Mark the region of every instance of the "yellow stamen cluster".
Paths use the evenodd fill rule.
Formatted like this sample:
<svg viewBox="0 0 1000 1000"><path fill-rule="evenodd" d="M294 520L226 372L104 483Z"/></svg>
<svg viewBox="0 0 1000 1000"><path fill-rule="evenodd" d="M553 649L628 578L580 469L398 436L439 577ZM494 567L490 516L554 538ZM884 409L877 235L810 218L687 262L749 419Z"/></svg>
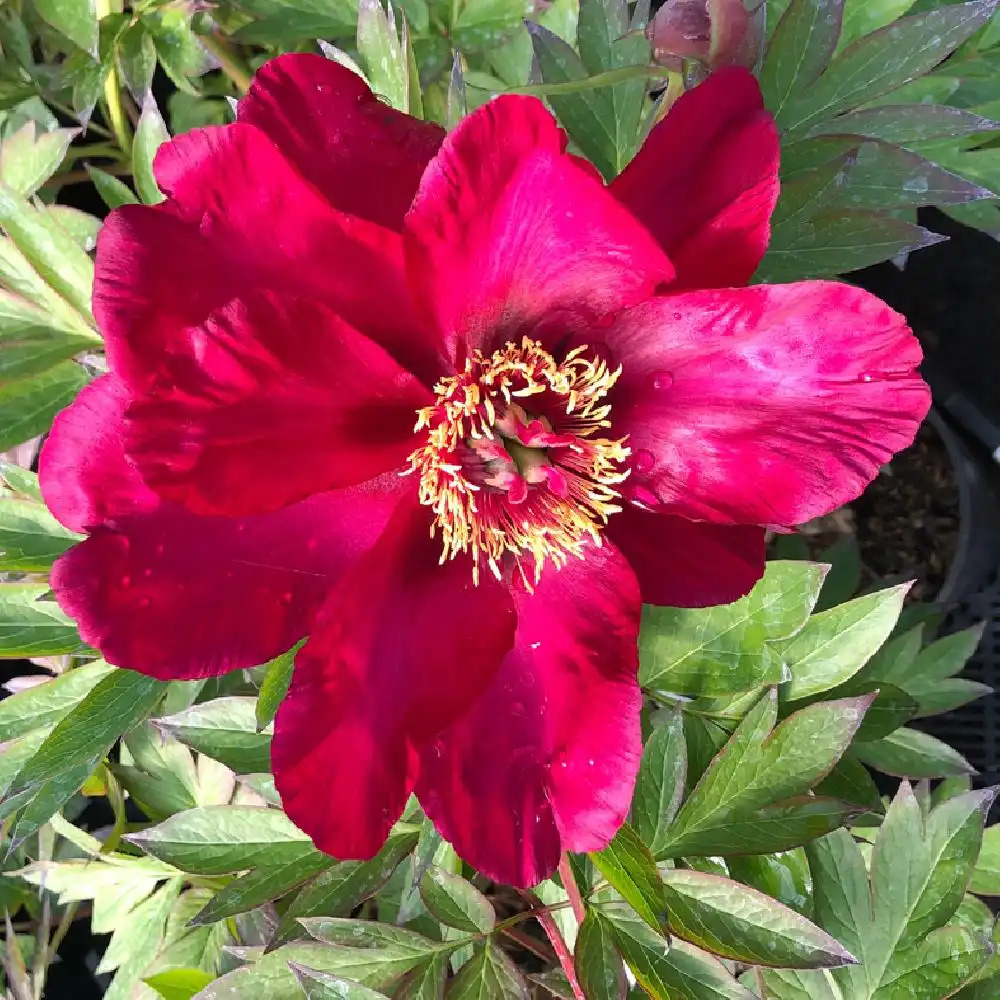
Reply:
<svg viewBox="0 0 1000 1000"><path fill-rule="evenodd" d="M410 455L410 470L419 475L419 501L433 510L432 538L439 532L443 541L442 563L465 551L472 555L474 580L477 584L482 562L500 579L503 556L511 555L527 586L532 586L521 560L530 561L530 574L536 584L546 561L562 567L571 555L581 557L587 540L600 544L599 532L611 514L620 511L618 485L629 475L623 465L630 452L624 441L597 436L610 426L607 395L622 371L609 369L605 360L584 357L587 348L575 348L559 363L534 340L524 338L519 346L510 342L487 358L478 352L468 359L463 372L435 384L436 403L419 411L416 431L427 429L426 443ZM500 438L494 424L516 401L524 410L533 410L529 397L538 397L557 434L573 437L570 443L549 449L548 456L564 476L568 489L564 498L546 488L533 488L524 503L509 504L506 493L470 480L461 457L471 440Z"/></svg>

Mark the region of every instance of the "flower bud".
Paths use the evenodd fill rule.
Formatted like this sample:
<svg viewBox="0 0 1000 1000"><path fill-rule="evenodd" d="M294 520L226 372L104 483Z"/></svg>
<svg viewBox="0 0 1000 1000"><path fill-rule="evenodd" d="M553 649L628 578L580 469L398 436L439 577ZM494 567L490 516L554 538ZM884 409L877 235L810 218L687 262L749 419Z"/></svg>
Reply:
<svg viewBox="0 0 1000 1000"><path fill-rule="evenodd" d="M666 0L649 25L647 32L655 60L670 69L680 70L682 60L696 60L713 70L724 66L741 65L750 68L755 64L757 52L757 34L751 22L751 16L741 0Z"/></svg>

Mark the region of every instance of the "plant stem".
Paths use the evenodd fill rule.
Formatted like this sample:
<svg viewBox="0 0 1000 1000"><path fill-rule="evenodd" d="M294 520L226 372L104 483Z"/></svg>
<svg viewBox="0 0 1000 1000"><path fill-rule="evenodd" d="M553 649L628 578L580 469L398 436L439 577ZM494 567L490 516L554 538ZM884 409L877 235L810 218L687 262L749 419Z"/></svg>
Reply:
<svg viewBox="0 0 1000 1000"><path fill-rule="evenodd" d="M555 952L561 967L569 984L575 1000L587 1000L576 975L573 957L555 920L546 908L535 913L537 918Z"/></svg>
<svg viewBox="0 0 1000 1000"><path fill-rule="evenodd" d="M586 915L585 905L571 868L568 853L563 853L557 869L578 923L582 924Z"/></svg>
<svg viewBox="0 0 1000 1000"><path fill-rule="evenodd" d="M252 75L250 70L236 50L227 42L216 33L200 36L201 44L218 60L220 69L233 83L242 94L250 88Z"/></svg>
<svg viewBox="0 0 1000 1000"><path fill-rule="evenodd" d="M107 78L104 83L104 96L107 107L109 123L117 143L124 153L130 153L132 142L132 133L123 105L117 62L112 58ZM99 20L114 13L113 0L96 0L96 13Z"/></svg>
<svg viewBox="0 0 1000 1000"><path fill-rule="evenodd" d="M671 76L670 72L662 67L633 65L610 70L577 80L560 83L530 85L508 88L504 93L544 96L576 93L601 87L612 86L638 78L662 79Z"/></svg>
<svg viewBox="0 0 1000 1000"><path fill-rule="evenodd" d="M79 183L85 183L91 181L91 176L85 169L69 171L55 175L43 183L42 187L48 189ZM118 176L129 176L133 173L131 166L126 164L111 163L113 164L100 164L98 168L106 173Z"/></svg>
<svg viewBox="0 0 1000 1000"><path fill-rule="evenodd" d="M547 963L551 962L553 957L552 953L546 950L543 945L527 934L513 927L507 927L500 932L515 942L522 948L530 952Z"/></svg>

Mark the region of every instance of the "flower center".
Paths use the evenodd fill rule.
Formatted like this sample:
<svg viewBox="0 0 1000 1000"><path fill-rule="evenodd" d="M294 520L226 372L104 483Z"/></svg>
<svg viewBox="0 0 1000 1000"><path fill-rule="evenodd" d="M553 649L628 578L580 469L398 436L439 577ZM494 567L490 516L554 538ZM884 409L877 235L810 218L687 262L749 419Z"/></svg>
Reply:
<svg viewBox="0 0 1000 1000"><path fill-rule="evenodd" d="M472 555L474 581L478 583L482 563L501 579L503 561L509 556L529 588L538 581L546 560L561 567L571 555L581 558L588 539L600 544L599 531L620 508L618 486L629 474L624 464L630 452L623 439L613 440L602 435L610 426L607 395L622 371L609 369L605 360L585 357L587 348L575 348L559 363L535 341L525 338L518 346L510 342L488 357L476 351L458 375L441 380L435 387L436 403L419 411L416 430L427 429L426 443L410 454L410 471L419 474L419 501L434 511L433 533L443 538L442 562L466 551Z"/></svg>

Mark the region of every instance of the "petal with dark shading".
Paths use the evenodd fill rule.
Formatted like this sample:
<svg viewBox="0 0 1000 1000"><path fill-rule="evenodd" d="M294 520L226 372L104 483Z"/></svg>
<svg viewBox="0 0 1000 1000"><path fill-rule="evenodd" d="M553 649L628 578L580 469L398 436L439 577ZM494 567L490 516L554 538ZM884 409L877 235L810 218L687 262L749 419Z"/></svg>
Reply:
<svg viewBox="0 0 1000 1000"><path fill-rule="evenodd" d="M84 389L74 403L57 417L43 452L40 477L45 498L61 521L78 530L90 529L90 536L58 558L50 581L60 606L79 623L82 639L99 649L110 662L164 679L199 677L263 663L305 636L314 612L346 567L375 541L408 482L393 474L351 490L323 494L264 517L236 519L200 517L159 501L127 463L122 450L123 412L128 396L114 376L105 376Z"/></svg>
<svg viewBox="0 0 1000 1000"><path fill-rule="evenodd" d="M665 606L696 608L731 603L748 593L763 574L765 565L765 531L758 526L724 525L690 521L679 516L640 509L632 504L625 504L623 510L608 521L607 534L629 562L639 581L643 603Z"/></svg>
<svg viewBox="0 0 1000 1000"><path fill-rule="evenodd" d="M565 151L565 137L539 99L507 95L489 102L465 118L448 137L428 167L405 225L407 261L413 292L456 356L525 335L548 339L587 326L624 307L643 300L674 274L669 262L647 233L589 171L581 169Z"/></svg>
<svg viewBox="0 0 1000 1000"><path fill-rule="evenodd" d="M607 542L590 550L584 562L572 558L563 569L546 568L533 595L515 591L518 621L515 645L477 705L422 752L417 794L427 814L465 860L499 882L521 886L532 886L553 872L562 851L600 850L610 841L628 811L641 750L639 715L641 697L636 678L640 598L637 582L625 559Z"/></svg>
<svg viewBox="0 0 1000 1000"><path fill-rule="evenodd" d="M169 199L158 206L124 206L110 214L98 238L94 300L95 315L105 336L112 370L138 387L154 376L159 357L179 330L202 323L211 312L231 300L264 288L317 300L386 348L401 364L431 383L438 374L437 347L422 336L405 281L401 237L390 230L337 211L295 170L263 133L248 124L200 129L182 135L159 149L155 163L157 178Z"/></svg>
<svg viewBox="0 0 1000 1000"><path fill-rule="evenodd" d="M417 409L433 400L428 390L378 346L319 303L263 292L225 305L200 326L182 331L163 349L155 388L132 403L127 410L126 451L152 490L196 513L235 516L265 513L320 492L347 487L403 465L414 446L413 428Z"/></svg>
<svg viewBox="0 0 1000 1000"><path fill-rule="evenodd" d="M469 559L453 559L439 566L440 542L428 537L429 511L410 500L403 502L376 546L345 576L325 605L309 640L297 656L292 686L276 717L272 759L276 783L286 813L324 851L340 858L369 858L380 848L416 781L420 749L486 688L514 638L514 605L505 589L491 577L474 586Z"/></svg>
<svg viewBox="0 0 1000 1000"><path fill-rule="evenodd" d="M739 524L794 525L826 513L857 497L892 455L910 444L931 402L928 388L916 372L922 354L903 317L864 290L833 282L803 282L797 284L690 293L657 299L624 314L605 334L607 345L624 369L612 402L613 433L628 436L634 462L644 469L642 491L648 505L661 504L690 519Z"/></svg>
<svg viewBox="0 0 1000 1000"><path fill-rule="evenodd" d="M256 74L247 95L239 103L238 120L259 127L297 168L337 209L399 231L427 163L433 157L446 134L440 126L399 112L377 98L359 76L336 62L314 54L283 55L266 63Z"/></svg>
<svg viewBox="0 0 1000 1000"><path fill-rule="evenodd" d="M770 219L778 197L779 138L772 116L764 108L760 89L752 74L740 68L727 68L714 73L707 81L682 96L650 134L634 159L610 186L611 192L639 218L659 241L677 270L677 289L726 287L746 284L762 258L770 238Z"/></svg>

